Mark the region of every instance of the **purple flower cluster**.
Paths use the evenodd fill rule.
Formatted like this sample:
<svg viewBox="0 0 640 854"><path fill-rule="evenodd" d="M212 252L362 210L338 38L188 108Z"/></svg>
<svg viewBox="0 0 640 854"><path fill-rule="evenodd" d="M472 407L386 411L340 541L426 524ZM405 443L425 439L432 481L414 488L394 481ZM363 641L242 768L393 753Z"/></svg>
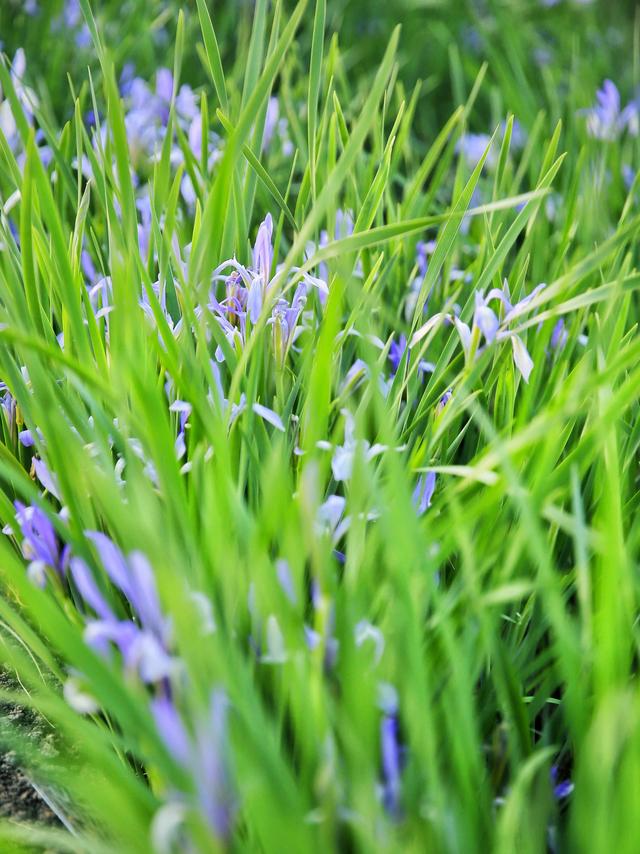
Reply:
<svg viewBox="0 0 640 854"><path fill-rule="evenodd" d="M314 288L322 295L326 296L328 289L325 280L293 269L290 276L299 281L291 299L287 299L284 294L288 284L282 281L278 270L274 271L274 255L272 243L273 223L269 213L260 226L253 250L251 266L245 267L233 258L222 263L213 273L213 286L210 293L209 309L231 346L241 350L264 311L269 312L266 321L272 328L273 353L278 364L282 365L295 342L305 329L311 328L311 316L305 314L304 310L310 290ZM216 291L218 282L224 282L225 294L221 300L217 299ZM222 349L218 348L215 355L218 360L223 361Z"/></svg>

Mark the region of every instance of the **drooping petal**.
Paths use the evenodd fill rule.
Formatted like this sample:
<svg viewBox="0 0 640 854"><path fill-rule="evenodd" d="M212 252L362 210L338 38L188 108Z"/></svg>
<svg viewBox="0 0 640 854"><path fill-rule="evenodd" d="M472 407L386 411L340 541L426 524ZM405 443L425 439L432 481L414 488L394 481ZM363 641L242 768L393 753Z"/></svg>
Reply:
<svg viewBox="0 0 640 854"><path fill-rule="evenodd" d="M61 500L58 487L55 476L49 469L45 462L39 458L34 458L33 463L34 469L37 477L44 489L60 501Z"/></svg>
<svg viewBox="0 0 640 854"><path fill-rule="evenodd" d="M258 403L254 403L252 406L253 411L260 417L282 432L285 432L285 427L280 416L273 410Z"/></svg>
<svg viewBox="0 0 640 854"><path fill-rule="evenodd" d="M534 366L533 362L524 343L520 337L512 334L511 338L513 350L513 356L514 362L526 383L528 383L531 372Z"/></svg>
<svg viewBox="0 0 640 854"><path fill-rule="evenodd" d="M485 305L481 305L476 308L474 315L474 323L484 336L488 344L492 343L496 336L499 326L498 318L491 308Z"/></svg>

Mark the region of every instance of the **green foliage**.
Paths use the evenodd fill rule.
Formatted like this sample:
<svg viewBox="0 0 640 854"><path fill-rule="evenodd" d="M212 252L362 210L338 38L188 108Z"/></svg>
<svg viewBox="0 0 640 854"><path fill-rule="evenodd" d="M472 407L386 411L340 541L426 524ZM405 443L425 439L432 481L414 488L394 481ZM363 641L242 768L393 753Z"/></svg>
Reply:
<svg viewBox="0 0 640 854"><path fill-rule="evenodd" d="M625 132L613 141L589 137L584 114L604 76L615 77L629 102L639 66L619 6L604 30L605 7L515 2L190 3L179 17L174 3L81 3L94 42L70 57L53 23L63 4L44 4L39 17L18 13L12 39L25 39L28 81L38 95L31 120L9 66L20 41L8 46L0 81L17 123L14 138L0 125L0 377L10 394L0 416L0 522L13 532L0 539L0 655L10 680L0 699L32 708L54 733L52 756L35 751L16 733L10 743L71 829L1 825L3 846L94 852L254 850L275 851L638 851L635 799L640 779L640 698L636 677L638 634L640 387L637 136ZM33 583L15 515L14 500L41 508L73 555L86 561L100 594L120 621L140 621L85 532L103 530L124 552L147 555L171 629L170 650L178 663L170 678L144 681L113 647L106 657L87 642L87 619L94 614L76 580L49 567L44 588ZM243 339L216 321L210 304L242 281L211 277L230 257L256 272L250 249L267 212L274 217L270 286ZM142 77L172 66L175 82L156 155L140 163L120 87L123 64L134 55ZM181 762L154 721L150 700L170 696L203 757L224 756L228 835L207 814L220 798L214 781L198 791L197 761ZM327 297L309 288L306 326L294 343L283 343L276 309L308 275L327 284ZM490 342L473 322L475 293L501 287L507 278L515 311L499 308L500 334ZM196 87L200 148L181 123L178 80ZM324 501L343 497L350 525L338 535L318 524ZM392 720L400 753L397 788L389 797L384 729ZM83 251L110 281L109 306L98 304L84 270ZM275 97L290 134L284 144L263 143ZM417 513L413 493L427 474L438 475L430 508ZM227 697L227 726L215 731L208 705L217 691ZM463 156L469 129L488 134L476 158ZM336 477L335 447L351 449L349 476ZM31 465L43 460L56 480L43 491ZM148 244L140 248L141 202L148 189ZM388 354L402 334L411 341L391 372ZM527 383L517 362L525 344L534 365ZM554 43L544 64L533 57L551 32ZM345 211L352 214L352 233L335 226ZM435 241L424 269L419 241ZM216 624L203 630L202 599ZM191 406L186 428L181 423L180 401ZM94 136L85 118L90 108L99 127ZM186 453L175 453L182 425ZM397 711L380 699L396 693ZM349 447L349 415L358 441ZM33 448L18 438L29 428Z"/></svg>

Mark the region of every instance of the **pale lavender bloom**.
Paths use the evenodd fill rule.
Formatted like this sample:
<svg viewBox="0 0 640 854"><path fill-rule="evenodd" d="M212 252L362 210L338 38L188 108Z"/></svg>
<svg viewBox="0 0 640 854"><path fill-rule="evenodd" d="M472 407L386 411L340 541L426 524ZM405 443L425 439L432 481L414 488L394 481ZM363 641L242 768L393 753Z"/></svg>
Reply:
<svg viewBox="0 0 640 854"><path fill-rule="evenodd" d="M19 48L16 52L10 68L11 81L24 116L29 124L33 125L33 116L39 101L34 92L24 84L24 80L26 72L26 57L23 49ZM26 154L9 99L5 97L0 102L0 129L4 134L11 150L17 154L18 166L22 169L26 160ZM50 158L51 154L50 149L42 149L40 154ZM36 143L42 139L41 134L36 134Z"/></svg>
<svg viewBox="0 0 640 854"><path fill-rule="evenodd" d="M351 477L353 465L358 447L361 446L366 461L373 459L388 450L388 446L377 443L372 445L366 440L357 440L355 433L355 420L353 416L348 410L344 409L341 413L345 419L344 436L344 443L334 447L331 466L335 481L348 481Z"/></svg>
<svg viewBox="0 0 640 854"><path fill-rule="evenodd" d="M277 97L271 97L268 103L263 134L262 144L261 148L263 152L268 148L278 125L279 115L279 103Z"/></svg>
<svg viewBox="0 0 640 854"><path fill-rule="evenodd" d="M123 593L136 613L143 627L155 633L164 642L168 642L169 630L168 622L162 614L153 571L146 557L140 552L133 552L125 558L121 550L103 533L96 531L86 531L86 536L95 546L104 568L112 581Z"/></svg>
<svg viewBox="0 0 640 854"><path fill-rule="evenodd" d="M178 434L175 445L176 456L179 461L186 453L186 440L185 433L188 419L192 410L191 404L185 401L180 400L176 400L169 406L169 411L178 413L179 417L179 427Z"/></svg>
<svg viewBox="0 0 640 854"><path fill-rule="evenodd" d="M392 376L396 374L403 356L407 348L407 339L405 335L401 334L398 340L394 339L390 347L388 357L392 368L391 372Z"/></svg>
<svg viewBox="0 0 640 854"><path fill-rule="evenodd" d="M186 121L193 122L197 120L200 122L201 115L198 105L197 97L192 88L187 84L182 84L176 96L175 105L178 116ZM200 130L200 124L199 122L198 127Z"/></svg>
<svg viewBox="0 0 640 854"><path fill-rule="evenodd" d="M76 46L80 48L88 48L91 44L91 39L90 32L86 23L83 18L79 0L65 0L61 14L52 22L52 30L57 31L67 29L75 32L74 38Z"/></svg>
<svg viewBox="0 0 640 854"><path fill-rule="evenodd" d="M495 339L500 324L496 315L479 292L475 293L475 303L474 324L484 336L488 344L492 343Z"/></svg>
<svg viewBox="0 0 640 854"><path fill-rule="evenodd" d="M633 167L628 164L623 164L621 168L623 181L627 191L630 191L636 178L637 172Z"/></svg>
<svg viewBox="0 0 640 854"><path fill-rule="evenodd" d="M587 118L587 130L590 136L603 141L615 141L627 129L632 136L637 136L640 129L640 117L637 103L633 100L622 110L619 91L613 81L606 79L596 94L596 104L591 108L581 111Z"/></svg>
<svg viewBox="0 0 640 854"><path fill-rule="evenodd" d="M397 697L394 689L390 686L383 685L380 693L379 704L383 710L383 714L380 725L380 742L382 781L381 790L382 802L385 808L392 818L399 818L400 810L401 781L403 750L400 739Z"/></svg>
<svg viewBox="0 0 640 854"><path fill-rule="evenodd" d="M94 544L106 572L113 584L126 598L138 621L118 619L96 585L92 574L85 562L77 557L71 560L71 573L77 588L85 602L98 615L99 619L87 619L84 640L101 655L109 656L110 644L115 644L120 651L126 668L137 673L145 683L154 683L169 677L175 672L176 662L169 652L170 624L162 613L152 568L144 555L139 552L133 552L126 558L118 547L102 533L89 531L85 534Z"/></svg>
<svg viewBox="0 0 640 854"><path fill-rule="evenodd" d="M273 250L272 245L273 223L271 215L267 214L266 218L260 226L253 250L253 269L262 279L263 286L266 287L270 281L271 277L271 269L273 262Z"/></svg>
<svg viewBox="0 0 640 854"><path fill-rule="evenodd" d="M252 406L254 413L269 423L281 432L285 432L285 427L279 415L271 409L255 402Z"/></svg>
<svg viewBox="0 0 640 854"><path fill-rule="evenodd" d="M7 387L5 383L0 383L0 405L4 413L9 433L12 434L16 425L16 421L17 405L15 399ZM20 432L17 437L20 438Z"/></svg>
<svg viewBox="0 0 640 854"><path fill-rule="evenodd" d="M528 382L534 364L522 339L507 328L510 323L529 310L529 305L537 295L546 287L545 283L538 284L531 292L516 303L512 304L507 280L505 280L502 288L492 288L485 298L476 292L476 312L474 316L474 325L482 332L488 344L496 340L510 339L512 344L513 360L524 380ZM489 301L497 299L502 303L506 312L502 322L499 322L496 315L488 306Z"/></svg>
<svg viewBox="0 0 640 854"><path fill-rule="evenodd" d="M291 604L294 605L297 603L297 598L289 564L285 559L278 559L275 565L277 578L280 586Z"/></svg>
<svg viewBox="0 0 640 854"><path fill-rule="evenodd" d="M554 327L552 334L550 343L552 348L555 350L560 350L564 348L568 339L568 333L565 327L565 322L563 318L559 318Z"/></svg>
<svg viewBox="0 0 640 854"><path fill-rule="evenodd" d="M418 241L416 245L416 261L418 268L418 273L423 277L425 276L428 268L428 259L435 249L435 241L426 242L422 241Z"/></svg>
<svg viewBox="0 0 640 854"><path fill-rule="evenodd" d="M41 444L45 444L44 436L39 428L35 428L37 429L34 431L27 429L18 432L18 439L21 445L26 448L31 448L36 446L36 437Z"/></svg>
<svg viewBox="0 0 640 854"><path fill-rule="evenodd" d="M369 367L363 359L357 358L346 373L340 385L340 394L352 393L365 382L369 380L370 376L370 372Z"/></svg>
<svg viewBox="0 0 640 854"><path fill-rule="evenodd" d="M97 272L90 254L86 249L83 249L81 255L81 267L86 279L88 280L89 286L93 285L97 279Z"/></svg>
<svg viewBox="0 0 640 854"><path fill-rule="evenodd" d="M318 509L316 516L316 530L321 534L325 532L330 535L333 543L336 544L348 529L350 522L350 517L343 518L346 506L346 498L334 494L329 496L326 500Z"/></svg>
<svg viewBox="0 0 640 854"><path fill-rule="evenodd" d="M419 516L423 515L431 505L433 495L435 490L436 480L436 476L435 472L427 472L420 475L416 484L412 497L413 504Z"/></svg>
<svg viewBox="0 0 640 854"><path fill-rule="evenodd" d="M232 789L228 753L228 726L227 721L229 701L223 690L215 689L210 696L207 717L197 717L194 723L193 732L189 732L173 703L168 697L156 697L151 702L151 709L158 732L174 759L189 775L195 788L198 805L217 837L221 839L227 839L232 827L235 810L235 799ZM182 793L179 800L189 801L189 794Z"/></svg>
<svg viewBox="0 0 640 854"><path fill-rule="evenodd" d="M324 665L327 670L332 669L336 662L339 651L339 642L333 635L332 618L325 637L307 624L303 627L305 639L308 648L312 651L318 648L324 642Z"/></svg>
<svg viewBox="0 0 640 854"><path fill-rule="evenodd" d="M43 460L34 457L32 463L36 476L45 490L59 500L61 500L56 475L51 471Z"/></svg>
<svg viewBox="0 0 640 854"><path fill-rule="evenodd" d="M168 107L173 95L174 84L172 72L167 68L158 68L156 75L156 94L164 103ZM166 115L168 119L168 109Z"/></svg>
<svg viewBox="0 0 640 854"><path fill-rule="evenodd" d="M516 151L519 151L523 149L527 140L527 134L520 122L514 118L511 135L511 148ZM503 132L506 128L506 121L502 123Z"/></svg>
<svg viewBox="0 0 640 854"><path fill-rule="evenodd" d="M208 307L221 327L230 345L244 347L248 336L260 318L268 298L273 299L277 276L272 279L271 274L274 258L272 243L273 220L268 214L259 229L252 255L251 269L246 268L234 258L223 262L213 273ZM274 299L267 323L273 327L274 352L278 364L282 365L287 354L303 328L300 321L306 301L309 288L316 288L321 294L326 292L326 285L322 280L305 273L301 277L291 302L281 296ZM219 302L214 287L219 280L225 282L226 296ZM217 347L216 360L223 361L223 350ZM299 271L293 267L291 275L298 275Z"/></svg>
<svg viewBox="0 0 640 854"><path fill-rule="evenodd" d="M138 238L140 255L145 263L148 255L150 243L152 227L152 218L151 201L148 194L144 194L136 199L136 207L140 215L140 223L138 223Z"/></svg>
<svg viewBox="0 0 640 854"><path fill-rule="evenodd" d="M190 737L174 704L169 697L161 695L152 699L151 704L151 710L158 732L174 760L185 767L189 761L191 750Z"/></svg>
<svg viewBox="0 0 640 854"><path fill-rule="evenodd" d="M280 117L279 100L275 97L271 97L268 104L266 116L261 149L263 152L270 148L273 148L272 143L277 140L279 142L280 148L285 157L290 156L293 152L293 146L289 134L289 125L286 117Z"/></svg>
<svg viewBox="0 0 640 854"><path fill-rule="evenodd" d="M338 209L335 220L333 238L334 241L347 238L353 234L354 223L352 213ZM318 266L318 276L324 287L318 286L320 301L324 307L328 296L329 274L328 267L325 262L321 262ZM330 239L327 230L322 230L319 237L319 241L317 245L311 242L306 246L306 254L307 258L311 258L317 250L329 245ZM354 269L353 274L358 277L362 276L362 266L359 260Z"/></svg>
<svg viewBox="0 0 640 854"><path fill-rule="evenodd" d="M456 144L455 151L463 157L468 167L474 169L484 154L491 141L491 137L486 134L480 134L468 133L462 135ZM493 168L497 163L497 154L495 150L495 145L492 145L488 152L485 163L488 168Z"/></svg>
<svg viewBox="0 0 640 854"><path fill-rule="evenodd" d="M526 383L528 383L531 372L533 370L534 364L524 343L518 335L510 335L511 339L514 362Z"/></svg>
<svg viewBox="0 0 640 854"><path fill-rule="evenodd" d="M43 586L46 581L44 570L49 567L62 576L66 573L69 557L69 547L59 541L54 527L46 513L37 506L26 506L17 500L14 505L16 510L16 519L23 537L22 550L24 557L30 562L28 570L30 576L37 580L38 586ZM6 533L11 533L11 529L7 529Z"/></svg>

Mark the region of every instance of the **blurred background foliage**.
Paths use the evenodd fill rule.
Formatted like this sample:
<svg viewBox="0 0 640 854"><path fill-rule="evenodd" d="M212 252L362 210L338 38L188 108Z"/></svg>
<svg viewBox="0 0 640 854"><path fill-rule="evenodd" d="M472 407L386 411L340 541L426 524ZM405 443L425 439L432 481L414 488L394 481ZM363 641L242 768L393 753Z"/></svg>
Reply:
<svg viewBox="0 0 640 854"><path fill-rule="evenodd" d="M339 41L343 72L353 79L375 72L394 25L402 23L399 76L407 91L422 81L414 131L428 138L450 116L452 104L463 103L482 64L488 62L487 80L480 93L473 120L479 130L486 130L512 111L524 127L530 127L541 109L545 110L550 126L576 109L588 106L591 95L607 76L615 80L625 100L632 96L639 81L637 17L635 0L443 0L329 0L327 11L327 30ZM70 82L77 91L87 78L87 66L95 75L99 68L76 0L4 0L0 5L0 25L4 51L11 57L20 46L26 51L30 76L47 84L37 87L60 123L73 111ZM195 0L105 0L92 4L100 28L118 66L133 62L136 74L150 79L160 65L170 65L179 8L186 14L185 80L193 85L204 83L206 75L198 53L199 35ZM234 64L244 62L254 8L253 0L218 0L210 5L226 71L233 78ZM308 53L313 16L310 11L297 37L296 51L303 63Z"/></svg>

